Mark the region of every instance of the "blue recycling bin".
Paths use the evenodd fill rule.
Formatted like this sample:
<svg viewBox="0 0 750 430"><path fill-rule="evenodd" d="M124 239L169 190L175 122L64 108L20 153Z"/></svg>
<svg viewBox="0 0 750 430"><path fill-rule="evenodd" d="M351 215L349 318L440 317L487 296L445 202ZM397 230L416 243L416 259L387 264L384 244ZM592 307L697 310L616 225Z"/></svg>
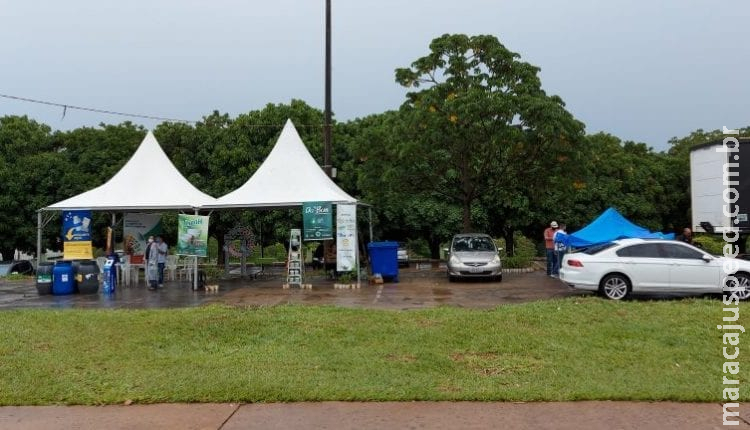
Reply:
<svg viewBox="0 0 750 430"><path fill-rule="evenodd" d="M64 295L73 294L75 291L74 268L72 261L57 261L53 269L52 293L55 295Z"/></svg>
<svg viewBox="0 0 750 430"><path fill-rule="evenodd" d="M392 241L384 241L382 242L370 242L368 245L368 252L370 256L371 268L373 274L379 273L385 279L389 279L394 282L398 282L398 276L399 272L398 265L398 242Z"/></svg>

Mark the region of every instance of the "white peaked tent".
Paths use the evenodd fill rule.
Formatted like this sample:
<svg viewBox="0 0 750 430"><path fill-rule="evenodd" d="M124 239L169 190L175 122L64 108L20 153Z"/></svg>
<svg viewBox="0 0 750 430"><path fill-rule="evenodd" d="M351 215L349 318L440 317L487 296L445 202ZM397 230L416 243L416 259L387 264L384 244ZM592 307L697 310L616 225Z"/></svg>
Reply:
<svg viewBox="0 0 750 430"><path fill-rule="evenodd" d="M213 203L204 204L203 208L276 208L300 206L305 202L358 203L357 200L338 187L325 173L308 151L291 121L287 120L277 142L263 163L243 186L219 198Z"/></svg>
<svg viewBox="0 0 750 430"><path fill-rule="evenodd" d="M44 208L42 210L77 210L90 209L96 211L113 211L198 209L206 205L215 203L216 199L202 192L195 187L177 170L159 145L152 132L149 131L143 141L130 159L109 181L98 187Z"/></svg>
<svg viewBox="0 0 750 430"><path fill-rule="evenodd" d="M114 212L123 212L145 210L197 210L208 204L214 203L216 199L194 187L174 166L160 146L150 130L144 139L127 163L107 182L93 189L41 209L38 213L37 248L37 262L41 257L41 236L43 227L49 220L42 222L42 211L88 210L113 212L113 224L114 222ZM197 272L197 258L195 268Z"/></svg>

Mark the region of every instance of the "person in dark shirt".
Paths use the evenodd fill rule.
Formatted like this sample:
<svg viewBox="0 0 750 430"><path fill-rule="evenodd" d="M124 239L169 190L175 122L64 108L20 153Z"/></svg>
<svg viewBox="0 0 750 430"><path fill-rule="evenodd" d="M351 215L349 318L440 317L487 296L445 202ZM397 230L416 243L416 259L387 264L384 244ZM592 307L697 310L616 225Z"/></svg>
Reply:
<svg viewBox="0 0 750 430"><path fill-rule="evenodd" d="M677 239L678 240L689 244L693 244L693 239L692 232L690 228L684 228L683 233L683 234L678 236Z"/></svg>

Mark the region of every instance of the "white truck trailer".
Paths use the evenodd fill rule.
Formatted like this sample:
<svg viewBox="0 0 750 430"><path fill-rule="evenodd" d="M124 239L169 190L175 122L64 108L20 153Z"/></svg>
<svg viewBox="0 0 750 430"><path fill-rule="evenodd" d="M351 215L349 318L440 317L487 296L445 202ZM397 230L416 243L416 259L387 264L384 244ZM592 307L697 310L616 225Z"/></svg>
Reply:
<svg viewBox="0 0 750 430"><path fill-rule="evenodd" d="M690 155L692 231L717 234L742 235L739 244L741 254L745 252L744 245L746 235L750 234L750 138L727 135L723 139L692 147Z"/></svg>

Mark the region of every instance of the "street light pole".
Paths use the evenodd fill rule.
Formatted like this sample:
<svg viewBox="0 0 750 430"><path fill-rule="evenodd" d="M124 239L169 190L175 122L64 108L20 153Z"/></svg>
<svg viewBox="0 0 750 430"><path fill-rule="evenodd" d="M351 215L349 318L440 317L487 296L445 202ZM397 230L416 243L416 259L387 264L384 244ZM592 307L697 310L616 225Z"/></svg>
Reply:
<svg viewBox="0 0 750 430"><path fill-rule="evenodd" d="M326 14L325 12L326 28L325 55L325 102L324 125L324 170L329 177L331 176L332 167L331 164L331 79L331 0L326 0Z"/></svg>

